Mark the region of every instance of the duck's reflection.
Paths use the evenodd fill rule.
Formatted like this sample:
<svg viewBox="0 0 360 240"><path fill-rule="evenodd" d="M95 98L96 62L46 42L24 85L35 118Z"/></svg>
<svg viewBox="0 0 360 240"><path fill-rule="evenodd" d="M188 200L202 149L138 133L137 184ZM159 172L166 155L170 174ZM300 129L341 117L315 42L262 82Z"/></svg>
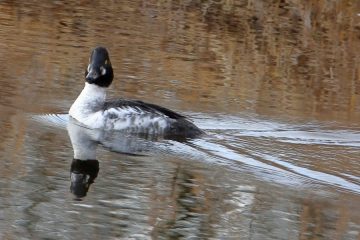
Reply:
<svg viewBox="0 0 360 240"><path fill-rule="evenodd" d="M70 176L71 180L70 191L75 195L76 199L80 199L86 196L90 186L94 181L98 174L99 170L99 161L97 160L85 160L73 159L72 164L71 162Z"/></svg>
<svg viewBox="0 0 360 240"><path fill-rule="evenodd" d="M68 133L73 147L74 155L71 165L70 172L70 181L71 179L70 191L73 193L77 200L80 200L87 195L90 186L94 181L98 175L99 169L99 161L97 160L96 151L99 144L111 151L127 155L143 156L145 152L149 151L149 149L154 149L153 146L154 142L150 140L136 136L134 136L123 134L113 134L99 130L89 129L80 125L76 120L70 118L67 127Z"/></svg>
<svg viewBox="0 0 360 240"><path fill-rule="evenodd" d="M71 181L70 190L78 200L86 196L90 186L94 181L98 174L99 170L99 162L96 158L96 150L99 142L103 137L103 133L99 131L88 129L78 125L74 120L70 119L67 128L70 139L73 147L74 155L71 165L70 172L70 179Z"/></svg>

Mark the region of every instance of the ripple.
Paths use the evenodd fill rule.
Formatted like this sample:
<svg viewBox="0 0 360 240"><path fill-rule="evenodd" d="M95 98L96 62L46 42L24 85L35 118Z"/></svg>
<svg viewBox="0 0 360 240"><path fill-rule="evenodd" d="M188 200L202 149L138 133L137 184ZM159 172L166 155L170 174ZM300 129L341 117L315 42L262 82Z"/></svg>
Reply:
<svg viewBox="0 0 360 240"><path fill-rule="evenodd" d="M69 120L69 115L67 114L53 114L49 113L51 114L32 115L31 118L38 122L39 122L48 126L51 126L61 128L66 128L66 126Z"/></svg>

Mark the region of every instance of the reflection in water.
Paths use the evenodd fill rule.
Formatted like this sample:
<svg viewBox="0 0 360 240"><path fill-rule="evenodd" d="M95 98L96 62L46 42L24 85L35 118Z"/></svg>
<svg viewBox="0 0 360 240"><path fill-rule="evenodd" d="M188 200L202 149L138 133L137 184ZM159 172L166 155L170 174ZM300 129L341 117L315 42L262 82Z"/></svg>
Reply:
<svg viewBox="0 0 360 240"><path fill-rule="evenodd" d="M80 223L85 223L86 219L94 221L104 229L108 229L115 224L121 237L126 239L136 236L151 236L155 238L206 238L225 239L229 236L234 236L257 239L291 239L294 234L302 239L310 239L314 235L322 235L324 240L332 237L335 231L346 239L353 239L360 231L355 205L359 188L355 174L340 175L336 172L322 172L305 163L310 160L309 152L315 156L320 155L327 159L327 163L336 160L331 152L342 152L349 148L357 149L360 141L354 140L359 134L344 131L322 130L316 125L301 126L272 122L257 122L247 119L233 117L221 122L216 117L204 116L204 120L199 126L209 128L209 137L186 142L164 141L152 141L139 137L133 137L83 128L70 119L67 128L74 149L74 156L91 159L96 153L96 148L99 144L107 149L98 148L102 166L95 184L91 186L92 194L88 194L85 200L67 208L71 211L80 211L84 218ZM68 120L68 115L50 115L37 117L43 128L47 124L64 129ZM54 129L39 129L43 136L52 133ZM88 186L79 184L79 192L86 190ZM49 148L47 138L41 137L42 143ZM69 161L65 159L66 166L58 172L68 169ZM114 153L106 149L117 150L123 154ZM31 141L37 141L39 137L33 136ZM65 134L61 132L56 138L60 138ZM112 236L116 233L111 231L107 234ZM286 158L284 152L293 157ZM309 145L315 148L310 150Z"/></svg>
<svg viewBox="0 0 360 240"><path fill-rule="evenodd" d="M67 126L68 133L71 141L74 153L74 157L71 164L70 173L71 184L70 189L73 194L79 199L86 196L87 193L90 186L94 181L98 174L99 170L99 163L96 159L96 151L98 143L101 139L104 134L100 131L92 131L89 129L80 126L76 124L75 120L70 119Z"/></svg>
<svg viewBox="0 0 360 240"><path fill-rule="evenodd" d="M40 112L62 111L69 108L64 99L75 99L81 87L80 81L89 50L99 44L106 46L117 56L112 62L117 77L113 85L116 91L125 97L155 101L179 109L195 111L237 113L244 110L267 116L290 115L295 117L358 122L360 118L360 104L359 60L357 54L359 21L357 1L326 2L318 1L269 1L265 3L258 1L126 1L122 3L97 3L69 1L65 4L60 2L49 2L45 4L25 4L15 1L5 1L1 3L1 36L3 47L0 52L3 57L0 81L4 87L0 102L7 106L22 105L31 111ZM29 103L28 99L40 103L42 110ZM30 90L23 93L23 86ZM17 94L14 100L13 93Z"/></svg>
<svg viewBox="0 0 360 240"><path fill-rule="evenodd" d="M86 196L87 193L91 184L93 183L97 176L99 171L99 161L97 160L93 160L87 159L83 160L77 159L74 158L71 164L70 172L70 176L71 182L70 191L75 195L77 199L80 199Z"/></svg>
<svg viewBox="0 0 360 240"><path fill-rule="evenodd" d="M68 1L0 1L0 8L0 170L0 239L17 239L25 236L34 239L150 239L188 238L209 239L359 239L360 231L359 194L360 190L359 137L360 104L359 57L359 1L311 1L291 0L257 1L253 0L221 1L161 1ZM97 148L102 165L95 183L88 189L79 183L79 195L89 192L82 202L73 201L74 196L69 191L69 165L73 155L66 131L27 120L26 114L62 113L67 111L83 86L83 71L90 49L97 45L107 46L114 55L112 62L116 76L110 95L153 102L181 112L188 112L200 127L208 130L210 136L188 143L147 141L149 139L86 134L83 140L92 139L111 151ZM74 154L88 159L92 152L75 149Z"/></svg>
<svg viewBox="0 0 360 240"><path fill-rule="evenodd" d="M74 157L71 165L70 174L71 184L70 189L73 194L79 199L86 196L90 186L94 181L98 174L99 170L99 162L96 154L98 145L100 144L112 150L126 154L135 155L139 152L142 145L138 144L141 140L142 144L145 140L123 135L118 136L115 141L109 140L109 134L102 130L90 129L80 125L76 120L70 118L67 127L68 133L71 141L74 153Z"/></svg>
<svg viewBox="0 0 360 240"><path fill-rule="evenodd" d="M97 148L99 144L113 152L115 152L130 156L145 156L144 154L149 151L156 152L156 147L153 141L161 137L154 134L149 135L143 134L133 134L119 131L115 132L105 131L97 129L91 129L81 125L77 121L70 117L65 119L68 121L67 126L68 134L72 144L74 155L70 172L71 184L70 191L78 198L85 197L90 186L94 181L98 174L99 170L99 162L97 159ZM61 119L55 115L55 120ZM51 115L49 119L54 119ZM45 120L48 118L44 118L41 120Z"/></svg>

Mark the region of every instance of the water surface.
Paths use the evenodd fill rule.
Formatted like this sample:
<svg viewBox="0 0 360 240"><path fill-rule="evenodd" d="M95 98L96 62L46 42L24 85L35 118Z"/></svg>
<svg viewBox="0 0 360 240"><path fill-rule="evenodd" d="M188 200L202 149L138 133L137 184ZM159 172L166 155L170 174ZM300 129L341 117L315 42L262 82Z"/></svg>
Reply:
<svg viewBox="0 0 360 240"><path fill-rule="evenodd" d="M355 1L322 2L314 1L275 1L267 3L259 1L125 1L120 3L61 1L35 3L4 1L0 3L0 201L0 239L245 239L358 239L360 235L360 124L360 88L359 72L360 5ZM103 133L69 126L68 109L83 87L83 78L91 48L101 44L109 49L115 76L109 95L138 99L162 105L185 114L208 134L200 138L182 142L160 139L143 139L117 133ZM81 194L74 189L73 135L80 137L85 149L97 151L98 169L90 164L94 180ZM95 141L99 136L102 144Z"/></svg>

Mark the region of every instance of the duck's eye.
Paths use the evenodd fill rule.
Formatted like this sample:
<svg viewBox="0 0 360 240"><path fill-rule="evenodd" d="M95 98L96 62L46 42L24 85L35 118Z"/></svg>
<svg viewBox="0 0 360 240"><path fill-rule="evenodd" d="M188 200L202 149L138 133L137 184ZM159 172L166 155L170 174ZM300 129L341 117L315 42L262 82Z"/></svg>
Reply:
<svg viewBox="0 0 360 240"><path fill-rule="evenodd" d="M105 75L106 73L106 68L105 68L102 66L100 67L101 75Z"/></svg>

